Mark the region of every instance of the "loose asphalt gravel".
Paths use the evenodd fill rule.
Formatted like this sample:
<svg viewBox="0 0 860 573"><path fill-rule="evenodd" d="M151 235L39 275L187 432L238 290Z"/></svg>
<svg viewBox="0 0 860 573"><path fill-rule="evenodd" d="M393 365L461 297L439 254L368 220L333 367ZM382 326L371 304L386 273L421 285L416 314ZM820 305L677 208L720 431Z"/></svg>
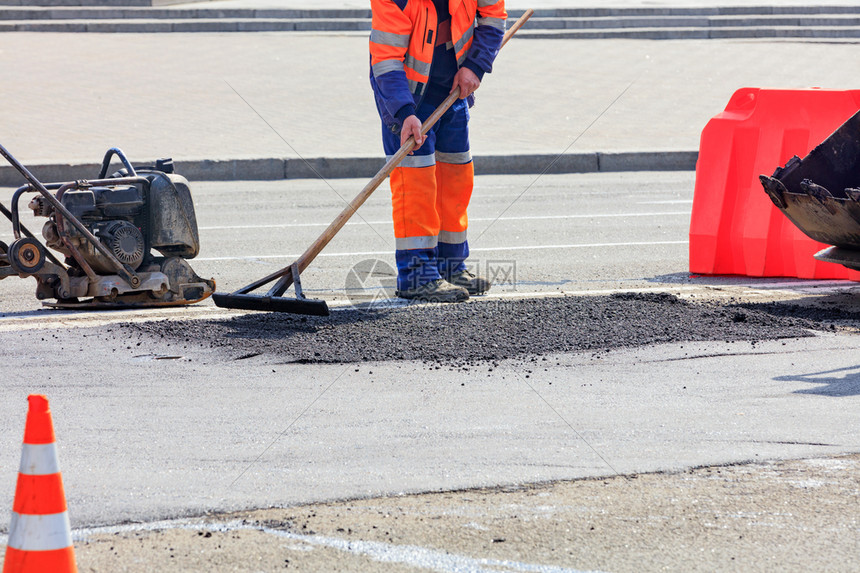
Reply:
<svg viewBox="0 0 860 573"><path fill-rule="evenodd" d="M605 296L569 297L509 300L476 300L460 305L419 305L375 310L347 309L334 311L330 317L311 317L273 313L249 314L227 319L183 321L164 321L120 325L124 329L161 339L167 344L200 345L226 350L225 358L234 360L266 355L297 363L328 363L403 360L419 360L438 365L460 367L475 363L577 351L598 351L660 343L692 341L752 341L809 336L812 329L835 328L816 319L833 319L831 310L798 309L804 318L797 318L786 305L747 305L688 302L668 293L622 293Z"/></svg>

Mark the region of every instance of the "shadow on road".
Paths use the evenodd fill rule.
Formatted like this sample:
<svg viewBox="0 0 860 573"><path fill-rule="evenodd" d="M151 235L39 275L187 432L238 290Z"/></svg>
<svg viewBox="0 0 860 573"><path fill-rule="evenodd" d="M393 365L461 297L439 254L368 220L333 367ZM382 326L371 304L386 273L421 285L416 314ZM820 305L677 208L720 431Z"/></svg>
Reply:
<svg viewBox="0 0 860 573"><path fill-rule="evenodd" d="M844 397L860 395L860 365L856 366L805 374L797 374L775 377L774 381L795 382L801 382L818 385L818 387L794 391L798 394L811 394L835 397Z"/></svg>

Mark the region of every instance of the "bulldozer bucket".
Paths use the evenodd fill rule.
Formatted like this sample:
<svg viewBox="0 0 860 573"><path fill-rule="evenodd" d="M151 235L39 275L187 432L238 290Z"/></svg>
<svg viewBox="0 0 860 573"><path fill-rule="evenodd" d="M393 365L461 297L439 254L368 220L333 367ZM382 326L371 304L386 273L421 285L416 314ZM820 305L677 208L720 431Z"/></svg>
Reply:
<svg viewBox="0 0 860 573"><path fill-rule="evenodd" d="M816 255L819 260L838 263L853 269L860 258L860 111L847 121L802 159L795 156L783 167L777 168L772 176L759 176L762 186L772 201L801 231L814 240L837 247L838 251L828 249Z"/></svg>

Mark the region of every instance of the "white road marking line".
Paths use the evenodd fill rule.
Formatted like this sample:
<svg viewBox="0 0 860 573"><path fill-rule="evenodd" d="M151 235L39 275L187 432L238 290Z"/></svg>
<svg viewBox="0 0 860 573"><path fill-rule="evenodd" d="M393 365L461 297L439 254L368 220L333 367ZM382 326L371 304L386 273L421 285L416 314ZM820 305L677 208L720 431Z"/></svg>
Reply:
<svg viewBox="0 0 860 573"><path fill-rule="evenodd" d="M470 217L470 222L507 221L548 220L583 219L606 218L649 217L678 216L690 216L690 211L674 211L670 212L629 213L607 214L590 214L560 215L505 217L496 218L490 217ZM233 230L284 228L321 227L327 227L330 222L321 222L319 223L288 223L278 224L242 225L200 226L199 231ZM345 226L374 225L391 225L391 219L376 221L358 221L348 222Z"/></svg>
<svg viewBox="0 0 860 573"><path fill-rule="evenodd" d="M228 257L195 257L194 262L213 261L246 261L265 260L280 259L292 261L298 258L300 254L287 254L283 255L256 255ZM316 258L329 257L374 256L391 255L393 251L363 251L365 252L342 253L320 253Z"/></svg>
<svg viewBox="0 0 860 573"><path fill-rule="evenodd" d="M687 245L689 241L652 241L648 242L593 243L583 244L549 245L515 246L501 247L471 248L470 253L489 252L525 251L534 250L548 250L615 247L644 246ZM294 260L298 258L300 254L287 254L283 255L254 255L231 257L196 257L194 261L249 261L275 259ZM321 253L316 257L347 257L370 256L392 256L392 251L362 251L360 252L326 253Z"/></svg>
<svg viewBox="0 0 860 573"><path fill-rule="evenodd" d="M382 563L398 563L413 567L448 573L500 573L506 571L517 573L599 573L595 571L589 572L551 565L536 564L486 558L475 558L415 545L398 545L389 543L293 533L288 531L255 525L239 520L223 523L206 523L195 520L176 520L149 523L76 529L71 532L74 541L84 541L95 535L112 535L118 533L178 529L224 533L239 531L256 531L269 535L314 546L324 547L355 555L360 555ZM0 542L5 541L1 535Z"/></svg>
<svg viewBox="0 0 860 573"><path fill-rule="evenodd" d="M553 291L500 292L484 294L472 302L500 300L510 300L586 296L602 296L627 293L653 293L668 292L682 295L692 293L706 293L710 296L724 298L737 296L740 288L743 294L751 296L795 295L802 293L850 292L860 287L857 282L832 280L808 281L799 280L792 282L781 279L769 281L761 279L752 282L720 285L694 284L666 284L656 287ZM197 320L228 319L255 312L237 309L226 309L206 304L170 309L143 309L120 311L84 311L76 312L43 310L33 311L25 316L0 316L0 333L46 329L99 327L122 322L142 323L163 320ZM421 304L396 298L376 300L372 306L376 309L395 308ZM352 309L356 306L345 297L338 300L326 300L327 304L333 312ZM325 294L341 294L341 289L332 289ZM287 292L286 298L294 296ZM365 303L361 307L369 306Z"/></svg>
<svg viewBox="0 0 860 573"><path fill-rule="evenodd" d="M225 309L209 305L198 305L181 308L160 310L144 309L117 311L84 311L77 313L65 312L55 318L49 315L55 311L44 310L34 311L27 316L0 317L0 332L11 332L68 328L91 328L123 322L140 323L164 320L207 320L231 318L255 312L237 309ZM512 299L553 298L567 296L596 296L632 292L664 292L669 289L675 292L693 291L701 289L695 285L685 286L657 287L638 289L614 289L567 291L546 291L494 293L484 295L474 301L480 301ZM395 298L377 300L372 306L376 309L383 309L405 307L421 303ZM332 312L347 310L356 307L351 301L345 298L340 300L326 301ZM287 298L291 297L291 293L285 293Z"/></svg>
<svg viewBox="0 0 860 573"><path fill-rule="evenodd" d="M635 204L644 205L660 205L683 204L688 204L692 205L693 201L692 199L681 199L677 200L661 200L643 201L639 201Z"/></svg>
<svg viewBox="0 0 860 573"><path fill-rule="evenodd" d="M808 288L835 287L844 287L852 284L856 286L860 286L858 283L848 280L836 279L824 280L798 279L788 280L784 278L778 278L756 285L769 289L779 289L786 288L792 290L800 290Z"/></svg>
<svg viewBox="0 0 860 573"><path fill-rule="evenodd" d="M518 251L521 250L564 249L592 248L639 246L683 245L687 245L688 241L661 241L639 242L603 243L579 244L555 245L541 245L508 247L494 247L470 249L470 252Z"/></svg>
<svg viewBox="0 0 860 573"><path fill-rule="evenodd" d="M568 291L505 292L501 293L488 293L472 299L468 302L462 304L472 304L489 301L518 300L541 298L550 298L588 296L605 296L614 294L637 293L663 293L670 291L679 294L686 292L700 292L702 287L694 285L677 286L672 284L667 286L644 288L626 288ZM420 305L432 306L437 303L425 303L395 298L387 298L360 305L365 308L369 306L376 310L383 309L390 309ZM329 305L333 311L348 310L355 305L348 303L337 305Z"/></svg>
<svg viewBox="0 0 860 573"><path fill-rule="evenodd" d="M49 315L55 311L43 310L35 311L30 315L24 316L0 317L0 332L12 332L30 330L70 328L86 328L104 326L121 322L131 322L135 323L165 320L206 319L232 318L239 312L212 306L200 305L177 309L169 314L163 310L154 312L146 309L122 311L83 312L77 313L64 313L55 317Z"/></svg>

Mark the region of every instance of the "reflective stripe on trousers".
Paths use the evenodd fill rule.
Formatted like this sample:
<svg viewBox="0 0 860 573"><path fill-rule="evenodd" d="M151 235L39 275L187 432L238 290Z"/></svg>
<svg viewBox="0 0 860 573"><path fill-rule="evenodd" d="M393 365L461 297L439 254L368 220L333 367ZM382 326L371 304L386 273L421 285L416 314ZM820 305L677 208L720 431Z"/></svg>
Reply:
<svg viewBox="0 0 860 573"><path fill-rule="evenodd" d="M412 288L439 277L437 266L437 247L440 242L460 245L458 252L463 252L468 221L466 213L472 190L474 173L468 141L468 106L464 100L458 100L428 133L424 144L405 160L392 173L390 180L392 196L392 206L398 265L398 289ZM386 154L392 156L400 147L400 137L383 128L383 140ZM435 106L424 103L417 110L418 118L423 121L435 110Z"/></svg>
<svg viewBox="0 0 860 573"><path fill-rule="evenodd" d="M468 132L469 111L465 100L458 100L429 131L424 144L410 155L395 169L390 178L395 236L399 239L423 237L437 237L440 230L457 233L465 231L467 227L466 211L471 195L474 174L469 147ZM400 149L400 134L393 134L383 126L383 141L386 153L390 158ZM435 106L423 103L417 111L418 117L423 121L435 110ZM432 247L425 238L421 246Z"/></svg>

